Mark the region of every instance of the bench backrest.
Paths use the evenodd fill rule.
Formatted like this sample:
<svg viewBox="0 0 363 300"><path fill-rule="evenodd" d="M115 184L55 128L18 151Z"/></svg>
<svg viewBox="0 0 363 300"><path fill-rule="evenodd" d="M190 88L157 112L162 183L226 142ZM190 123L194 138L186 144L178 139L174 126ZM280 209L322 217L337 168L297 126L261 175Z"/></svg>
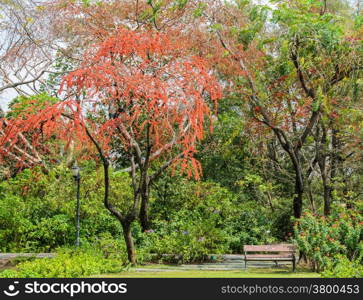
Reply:
<svg viewBox="0 0 363 300"><path fill-rule="evenodd" d="M274 245L244 245L243 249L245 253L246 252L290 252L295 252L296 247L294 245L290 244L278 244Z"/></svg>

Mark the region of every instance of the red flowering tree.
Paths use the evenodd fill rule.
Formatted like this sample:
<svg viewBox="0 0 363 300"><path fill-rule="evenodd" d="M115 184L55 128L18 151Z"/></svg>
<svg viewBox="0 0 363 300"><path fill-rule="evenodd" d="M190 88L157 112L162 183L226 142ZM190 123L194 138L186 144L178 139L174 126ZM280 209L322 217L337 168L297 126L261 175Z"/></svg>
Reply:
<svg viewBox="0 0 363 300"><path fill-rule="evenodd" d="M149 196L150 184L170 166L178 166L181 171L198 178L201 171L200 164L193 156L196 151L196 143L203 138L206 123L211 124L212 108L221 96L221 89L217 81L211 74L202 58L188 54L187 43L169 39L166 34L156 33L150 31L142 32L120 29L87 51L79 68L65 77L60 92L71 96L68 100L49 105L35 113L33 109L25 110L17 117L9 120L0 141L5 156L19 141L20 136L32 132L32 148L43 147L49 139L61 141L67 145L71 142L81 148L92 146L103 165L104 173L104 206L121 222L130 262L135 263L135 249L130 229L131 224L137 219L140 213L144 228L148 227L147 208ZM112 186L110 182L109 168L120 160L128 162L128 171L132 179L133 201L125 213L115 207L109 197ZM158 164L151 169L151 162L158 158Z"/></svg>

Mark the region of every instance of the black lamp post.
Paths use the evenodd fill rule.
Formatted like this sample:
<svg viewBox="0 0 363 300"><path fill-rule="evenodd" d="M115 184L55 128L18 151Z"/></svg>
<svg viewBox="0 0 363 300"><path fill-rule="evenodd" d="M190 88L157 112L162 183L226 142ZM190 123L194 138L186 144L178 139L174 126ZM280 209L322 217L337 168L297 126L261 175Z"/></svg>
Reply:
<svg viewBox="0 0 363 300"><path fill-rule="evenodd" d="M71 170L72 170L72 174L76 183L77 187L77 191L76 195L77 199L76 210L76 246L78 249L80 242L80 180L81 178L80 173L80 169L76 163L75 163Z"/></svg>

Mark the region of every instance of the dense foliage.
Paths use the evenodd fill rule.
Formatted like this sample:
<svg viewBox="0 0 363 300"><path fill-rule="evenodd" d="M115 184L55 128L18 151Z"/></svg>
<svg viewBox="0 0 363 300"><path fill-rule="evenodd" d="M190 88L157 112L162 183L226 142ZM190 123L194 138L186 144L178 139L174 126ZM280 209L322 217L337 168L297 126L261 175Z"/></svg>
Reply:
<svg viewBox="0 0 363 300"><path fill-rule="evenodd" d="M362 212L347 211L346 213L343 209L337 209L328 217L320 216L315 216L310 213L305 214L295 225L295 235L297 244L299 248L311 261L314 269L321 270L331 265L331 259L339 254L343 255L351 260L361 261L363 254L363 221Z"/></svg>
<svg viewBox="0 0 363 300"><path fill-rule="evenodd" d="M333 260L329 261L325 269L320 275L324 278L363 278L363 270L362 261L361 257L352 261L347 258L346 256L342 255L336 255Z"/></svg>
<svg viewBox="0 0 363 300"><path fill-rule="evenodd" d="M58 251L56 258L48 258L38 259L21 262L17 265L17 270L6 270L1 273L1 277L8 278L66 278L68 277L73 278L82 277L104 273L121 271L120 261L108 258L109 259L104 258L102 254L90 249L80 249L76 251L67 249L63 249Z"/></svg>
<svg viewBox="0 0 363 300"><path fill-rule="evenodd" d="M179 261L199 261L205 259L206 255L212 253L240 252L244 244L262 244L277 240L272 233L272 220L268 215L270 210L262 208L256 210L252 201L244 202L238 199L234 193L216 183L192 181L179 177L166 176L157 183L151 202L152 228L146 232L142 232L136 224L133 228L136 244L140 246L140 260L143 260L143 253L155 254L154 258L162 258L163 253L181 257ZM14 179L2 182L1 189L2 218L1 243L2 252L43 252L54 251L61 246L73 246L75 237L74 215L75 211L75 186L72 176L66 168L59 166L46 176L36 169L23 171ZM102 195L101 183L98 177L99 171L94 171L91 163L82 167L82 175L81 194L86 195L81 205L81 240L83 244L97 241L97 248L113 247L113 239L121 237L122 230L118 222L111 217L98 200ZM127 204L127 198L132 196L127 174L115 172L111 177L117 180L118 190L111 196L126 198L125 203L115 203L121 208ZM115 246L121 254L125 249L120 246L120 240Z"/></svg>

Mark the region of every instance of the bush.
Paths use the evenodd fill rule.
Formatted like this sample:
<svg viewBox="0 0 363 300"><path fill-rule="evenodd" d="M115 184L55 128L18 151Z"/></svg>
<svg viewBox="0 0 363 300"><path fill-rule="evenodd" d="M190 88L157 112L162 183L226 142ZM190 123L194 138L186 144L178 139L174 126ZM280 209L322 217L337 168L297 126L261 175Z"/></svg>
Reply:
<svg viewBox="0 0 363 300"><path fill-rule="evenodd" d="M155 195L151 203L152 229L146 233L142 233L135 224L133 232L136 242L139 255L139 259L147 260L152 257L171 262L182 262L203 261L208 254L214 253L229 252L228 245L229 239L225 221L235 213L236 208L235 203L236 199L235 195L228 190L213 182L196 182L182 178L176 176L173 180L167 177L161 179L154 191Z"/></svg>
<svg viewBox="0 0 363 300"><path fill-rule="evenodd" d="M62 164L51 170L49 174L45 175L37 168L25 170L7 181L0 182L0 252L50 252L59 247L70 246L74 244L75 238L75 188L74 181L68 168ZM82 171L81 198L81 238L84 243L93 239L103 233L107 232L122 239L122 231L119 222L107 211L102 202L102 182L93 165L84 165Z"/></svg>
<svg viewBox="0 0 363 300"><path fill-rule="evenodd" d="M143 252L153 254L155 258L165 262L171 262L182 263L200 261L204 261L209 253L219 253L228 252L228 246L227 242L228 238L225 231L216 225L220 220L220 215L215 211L199 211L197 208L196 211L188 211L184 210L175 214L170 222L164 221L160 221L154 224L154 229L146 232L141 245Z"/></svg>
<svg viewBox="0 0 363 300"><path fill-rule="evenodd" d="M277 240L284 241L291 239L293 231L294 223L293 218L293 214L290 203L290 199L279 198L280 204L273 213L269 215L269 218L272 218L272 234Z"/></svg>
<svg viewBox="0 0 363 300"><path fill-rule="evenodd" d="M270 244L276 241L272 234L273 230L273 218L271 218L271 213L265 208L258 206L253 202L248 202L239 205L237 214L227 222L229 237L229 246L234 253L241 253L244 245L249 245Z"/></svg>
<svg viewBox="0 0 363 300"><path fill-rule="evenodd" d="M313 270L319 271L325 269L329 263L331 258L339 254L341 254L352 260L360 255L360 248L359 244L362 238L363 230L363 218L359 213L349 210L342 212L336 209L328 218L316 216L310 213L305 213L301 219L295 224L294 228L295 240L301 251L311 261Z"/></svg>
<svg viewBox="0 0 363 300"><path fill-rule="evenodd" d="M363 278L363 266L360 258L355 260L351 261L346 257L342 255L338 255L328 262L326 266L324 271L321 273L321 277L326 278Z"/></svg>
<svg viewBox="0 0 363 300"><path fill-rule="evenodd" d="M122 269L120 260L105 258L100 251L82 248L78 250L64 249L59 250L55 258L49 258L37 259L29 261L21 262L17 265L15 270L6 270L0 273L0 277L5 278L75 278L88 276L98 274L121 271Z"/></svg>
<svg viewBox="0 0 363 300"><path fill-rule="evenodd" d="M116 238L112 236L109 232L102 233L91 242L90 246L100 250L103 256L107 259L117 260L118 262L126 264L128 261L127 252L125 243L121 235L117 236Z"/></svg>
<svg viewBox="0 0 363 300"><path fill-rule="evenodd" d="M201 261L209 254L225 252L241 253L244 244L262 244L275 242L272 232L273 217L271 219L271 211L253 201L241 201L236 194L218 184L211 182L195 182L182 178L176 177L172 180L166 177L160 180L155 190L157 194L151 205L151 216L153 216L153 227L154 232L150 232L146 237L135 232L134 237L143 250L158 254L157 257L163 254L174 254L166 258L172 260L178 260L182 262Z"/></svg>

